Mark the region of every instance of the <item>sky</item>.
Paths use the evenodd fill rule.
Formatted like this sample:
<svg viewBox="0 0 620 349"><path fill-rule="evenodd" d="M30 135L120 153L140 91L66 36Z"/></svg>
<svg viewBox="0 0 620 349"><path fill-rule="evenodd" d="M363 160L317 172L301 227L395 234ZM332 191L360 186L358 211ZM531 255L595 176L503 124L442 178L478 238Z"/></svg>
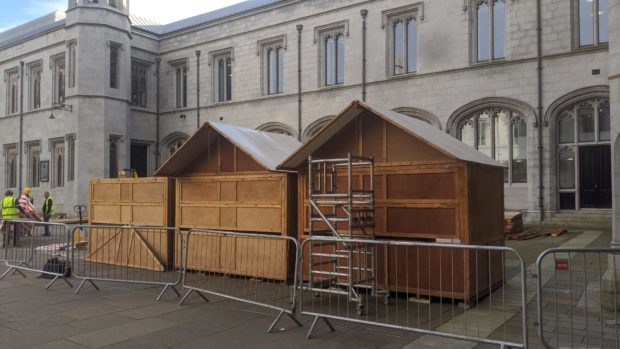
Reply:
<svg viewBox="0 0 620 349"><path fill-rule="evenodd" d="M207 12L244 1L242 0L175 0L171 1L163 0L130 0L130 9L131 13L154 20L162 24L173 22L182 19ZM40 17L57 10L66 11L68 0L0 0L0 32Z"/></svg>

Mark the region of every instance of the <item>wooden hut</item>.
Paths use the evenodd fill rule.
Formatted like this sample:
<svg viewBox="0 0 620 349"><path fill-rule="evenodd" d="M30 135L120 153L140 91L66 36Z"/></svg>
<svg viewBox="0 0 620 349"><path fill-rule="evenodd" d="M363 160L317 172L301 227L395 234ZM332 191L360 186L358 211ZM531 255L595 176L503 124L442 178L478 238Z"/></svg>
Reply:
<svg viewBox="0 0 620 349"><path fill-rule="evenodd" d="M296 208L296 176L294 172L278 170L277 165L301 145L295 138L285 135L264 132L212 122L204 125L156 172L156 176L176 176L176 227L183 229L205 229L255 233L297 237ZM189 269L245 275L283 280L294 271L288 265L290 255L285 241L271 242L267 245L273 251L264 251L265 244L239 237L230 237L197 235L189 246ZM251 268L246 263L266 253L281 256L282 268L271 267L267 269ZM220 239L219 244L209 240L210 245L222 247L207 256L195 256L200 252L191 248L203 245L208 241L200 242L196 239ZM225 253L225 250L243 249L244 253Z"/></svg>
<svg viewBox="0 0 620 349"><path fill-rule="evenodd" d="M503 167L495 161L427 123L386 109L355 101L350 104L319 132L280 165L281 169L299 171L298 178L299 205L298 212L298 234L302 240L308 233L307 164L309 155L315 158L346 158L348 154L373 158L375 162L375 232L378 239L388 239L485 245L503 245ZM399 253L395 249L378 255L378 281L391 291L407 291L424 295L449 297L468 300L476 296L489 291L489 259L475 261L474 253L444 251L440 254L419 256L414 253ZM501 263L494 263L499 253L491 263L491 278L494 285L502 283ZM363 187L369 182L369 173L357 171L354 175ZM415 288L402 289L407 280L420 280ZM451 257L440 259L442 254L453 256L458 265L447 266ZM408 274L397 270L396 266L407 266ZM342 183L339 172L336 182ZM474 279L480 280L477 289ZM455 278L450 289L451 276Z"/></svg>

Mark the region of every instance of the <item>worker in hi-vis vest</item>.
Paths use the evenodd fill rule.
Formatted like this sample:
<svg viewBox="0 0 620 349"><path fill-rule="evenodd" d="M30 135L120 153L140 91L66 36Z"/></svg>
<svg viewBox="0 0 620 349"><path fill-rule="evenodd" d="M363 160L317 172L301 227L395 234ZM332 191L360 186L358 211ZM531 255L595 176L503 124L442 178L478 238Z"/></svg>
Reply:
<svg viewBox="0 0 620 349"><path fill-rule="evenodd" d="M13 195L13 191L8 189L5 193L5 197L3 198L1 206L2 220L1 230L3 234L3 246L7 247L11 240L11 230L14 230L16 228L12 228L8 221L13 220L19 219L19 213L20 213L17 199Z"/></svg>
<svg viewBox="0 0 620 349"><path fill-rule="evenodd" d="M54 210L53 201L48 191L47 193L47 190L44 194L44 198L45 198L42 210L43 214L43 218L44 222L49 222L50 218L50 217L54 215ZM49 226L46 224L44 227L44 236L50 236L49 230Z"/></svg>

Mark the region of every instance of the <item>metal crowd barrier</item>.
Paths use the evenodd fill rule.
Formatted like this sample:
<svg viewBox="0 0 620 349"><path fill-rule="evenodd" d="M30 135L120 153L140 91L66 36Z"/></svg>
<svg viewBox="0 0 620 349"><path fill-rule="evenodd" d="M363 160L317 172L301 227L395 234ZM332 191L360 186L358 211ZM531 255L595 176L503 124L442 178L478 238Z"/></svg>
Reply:
<svg viewBox="0 0 620 349"><path fill-rule="evenodd" d="M182 286L188 290L178 305L185 303L191 293L195 292L208 303L207 294L271 309L278 312L275 319L266 331L270 333L285 314L299 326L302 326L295 314L296 285L297 281L298 242L293 238L280 236L206 230L190 230L187 236L187 251L184 264L185 274Z"/></svg>
<svg viewBox="0 0 620 349"><path fill-rule="evenodd" d="M538 321L537 322L539 339L545 348L619 348L620 326L617 309L620 302L620 279L616 265L620 260L620 249L604 248L555 248L544 251L538 258L536 264Z"/></svg>
<svg viewBox="0 0 620 349"><path fill-rule="evenodd" d="M60 278L70 286L74 287L67 279L70 275L71 267L69 253L71 246L69 239L69 228L64 224L47 223L25 220L4 221L2 232L3 260L9 269L0 276L0 280L11 274L17 273L26 278L25 271L40 273L42 278L51 279L45 288L48 289Z"/></svg>
<svg viewBox="0 0 620 349"><path fill-rule="evenodd" d="M183 236L179 230L171 228L128 226L82 225L74 228L72 235L73 242L76 247L72 251L71 257L73 264L75 277L82 280L75 292L77 294L88 281L95 289L100 290L94 281L127 283L134 284L158 285L163 287L157 298L159 301L169 288L180 297L180 292L174 287L182 283L183 269L182 262L185 249Z"/></svg>
<svg viewBox="0 0 620 349"><path fill-rule="evenodd" d="M501 246L481 246L375 240L336 239L327 237L313 237L302 242L303 260L299 275L302 280L302 291L299 298L302 314L315 317L306 337L311 338L320 319L333 331L330 320L339 320L445 337L457 342L466 341L496 345L501 347L526 348L528 341L525 266L523 258L512 248Z"/></svg>

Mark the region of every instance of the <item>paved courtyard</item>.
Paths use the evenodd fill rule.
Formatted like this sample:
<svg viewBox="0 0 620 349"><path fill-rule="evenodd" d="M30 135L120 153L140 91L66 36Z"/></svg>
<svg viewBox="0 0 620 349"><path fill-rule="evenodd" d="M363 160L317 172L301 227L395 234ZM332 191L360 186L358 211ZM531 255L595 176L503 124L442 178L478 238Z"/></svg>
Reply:
<svg viewBox="0 0 620 349"><path fill-rule="evenodd" d="M49 290L44 289L47 280L38 279L36 274L28 273L25 279L16 274L0 281L0 348L194 348L218 348L223 347L246 348L423 348L486 348L491 346L462 342L409 332L334 321L336 332L330 332L324 324L320 323L315 337L308 341L305 337L311 318L303 318L304 327L298 327L290 320L284 319L279 323L274 333L268 334L264 332L274 318L274 313L264 309L223 299L211 298L208 304L193 295L185 306L178 306L176 297L170 292L158 303L155 298L161 289L157 287L99 283L101 290L97 291L88 284L78 296L64 283L58 282ZM605 247L609 245L610 235L608 231L574 231L556 238L544 237L526 241L508 243L522 253L531 272L539 253L547 248L560 246L569 247L598 246ZM497 323L480 329L483 335L493 336L495 331L507 331L506 338L518 341L520 312L516 311L506 318L507 327ZM528 304L531 348L539 348L533 321L536 315L534 286L529 277ZM458 316L436 325L449 328L459 321ZM585 340L584 331L574 341L581 343ZM550 326L548 331L555 334L555 329ZM0 272L7 269L2 265Z"/></svg>

